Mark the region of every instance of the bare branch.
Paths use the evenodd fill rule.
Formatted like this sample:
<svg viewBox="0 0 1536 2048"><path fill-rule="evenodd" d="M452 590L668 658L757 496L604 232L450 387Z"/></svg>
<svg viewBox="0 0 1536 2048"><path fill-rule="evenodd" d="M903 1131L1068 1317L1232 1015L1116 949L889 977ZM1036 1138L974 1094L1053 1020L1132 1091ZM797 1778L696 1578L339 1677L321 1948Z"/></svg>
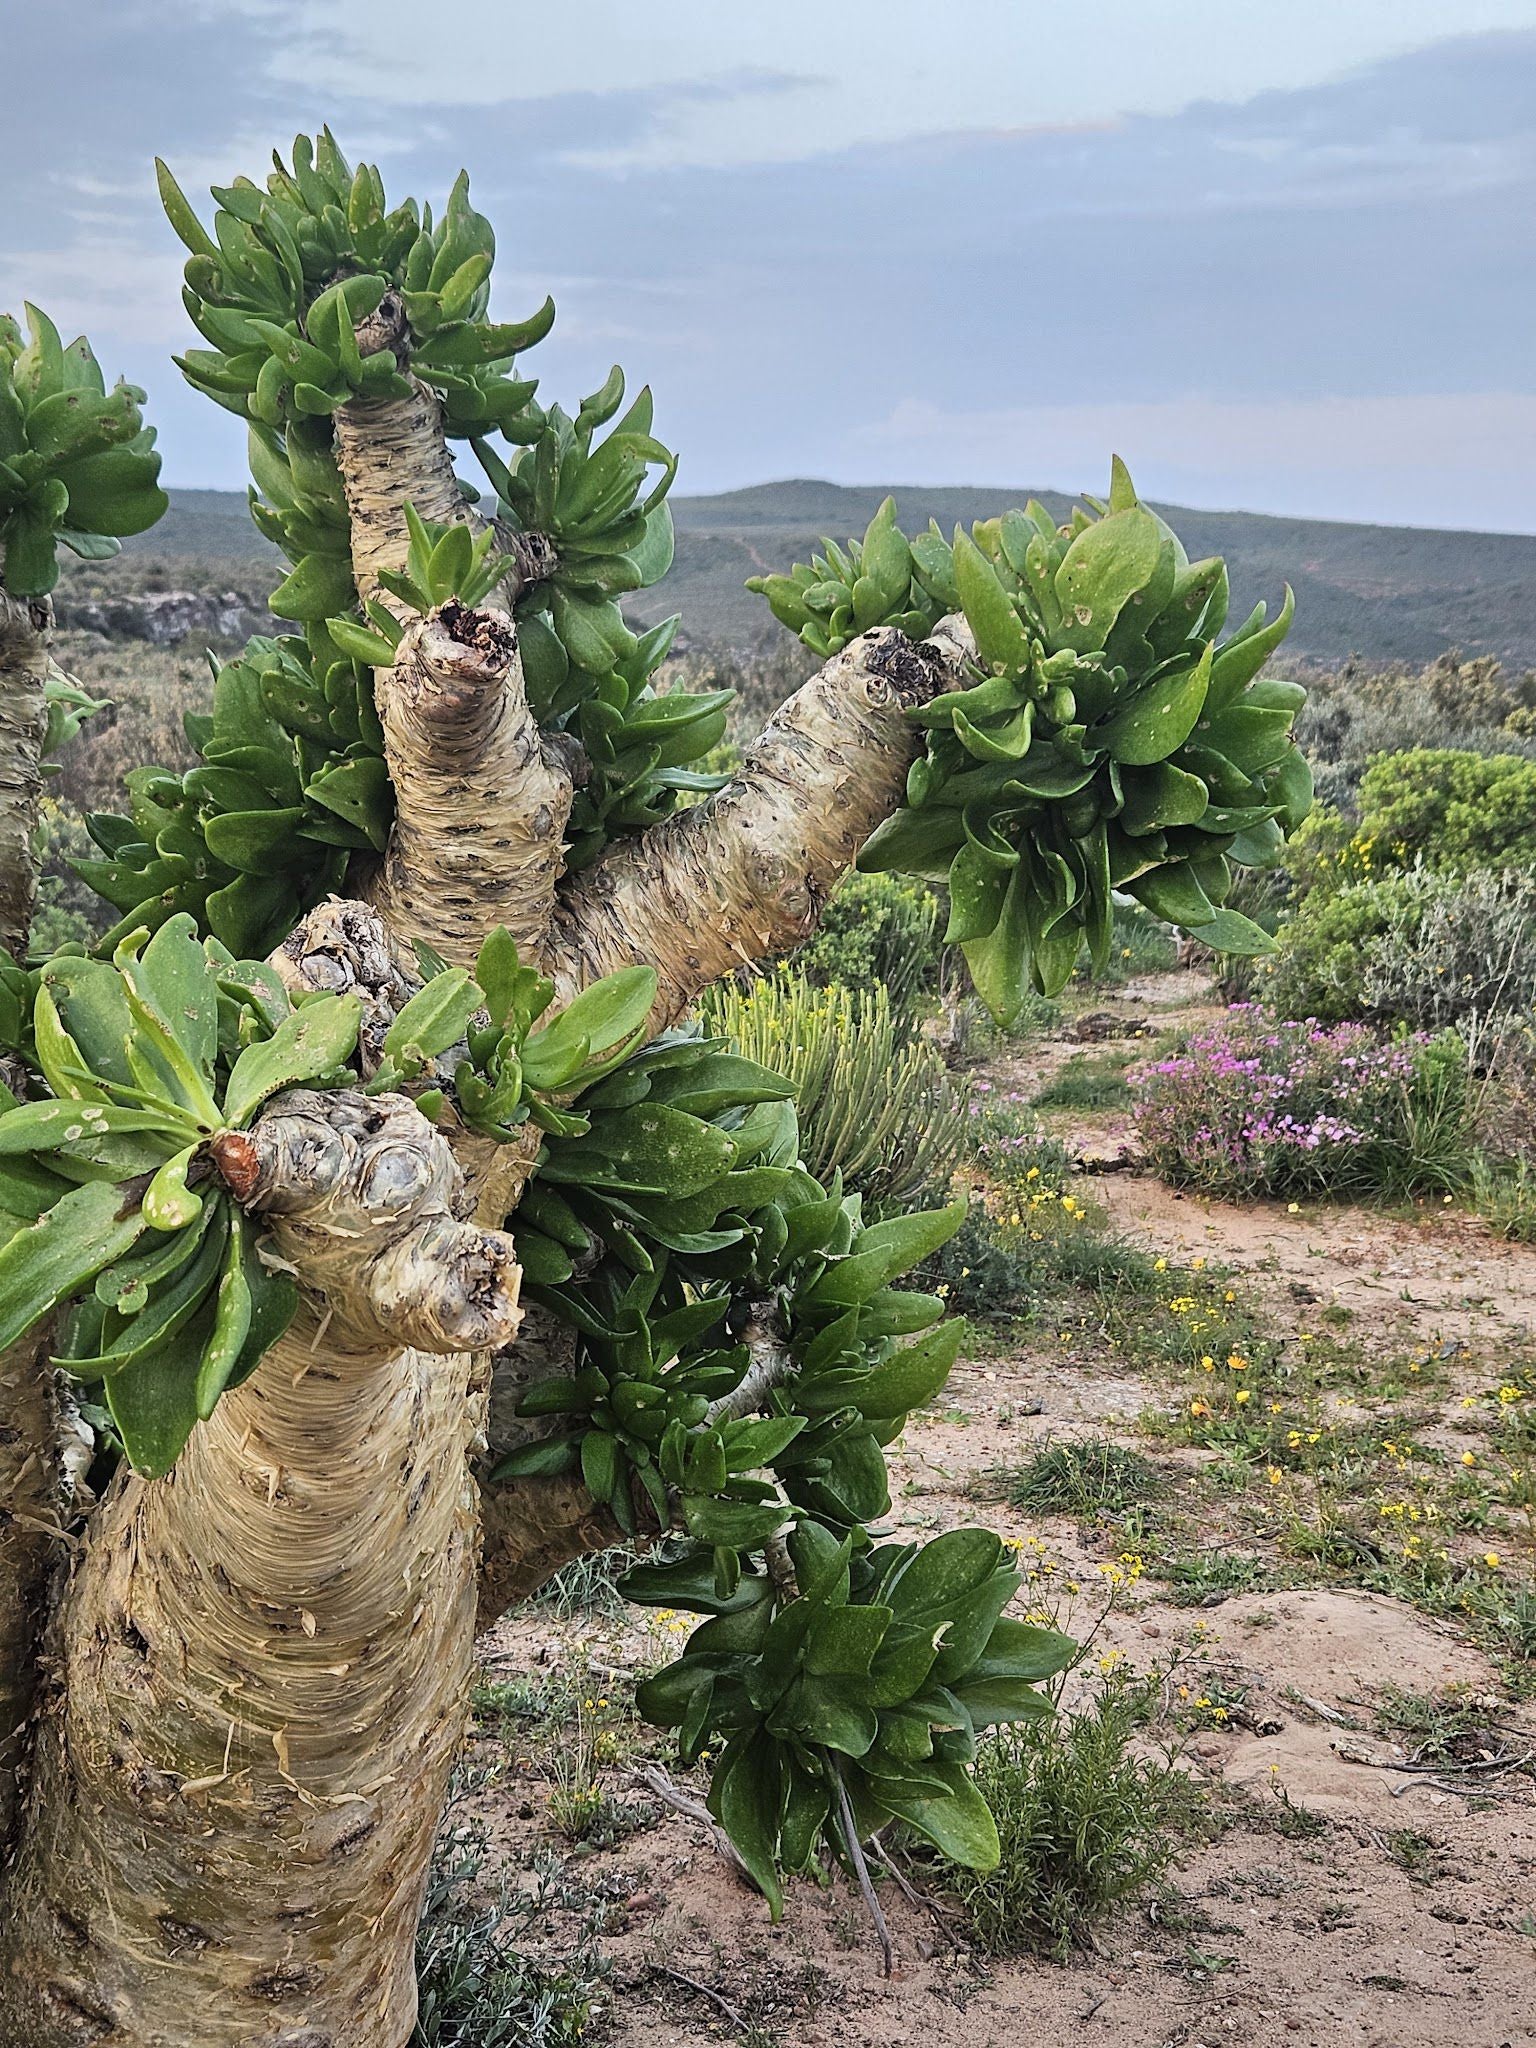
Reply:
<svg viewBox="0 0 1536 2048"><path fill-rule="evenodd" d="M509 615L493 609L472 610L452 601L407 631L392 669L378 671L378 696L398 813L388 852L372 893L389 925L399 934L426 939L449 957L469 965L489 927L504 923L526 952L537 948L548 926L563 862L562 838L573 795L572 775L557 741L544 739L528 706L515 630Z"/></svg>
<svg viewBox="0 0 1536 2048"><path fill-rule="evenodd" d="M769 724L732 782L704 803L614 847L595 867L566 882L545 961L563 996L625 964L648 963L658 972L660 990L651 1025L658 1030L679 1019L704 988L741 965L785 949L810 933L827 898L869 834L899 804L919 740L904 710L960 683L970 645L962 619L945 620L929 641L916 645L895 629L877 629L854 641L790 698Z"/></svg>

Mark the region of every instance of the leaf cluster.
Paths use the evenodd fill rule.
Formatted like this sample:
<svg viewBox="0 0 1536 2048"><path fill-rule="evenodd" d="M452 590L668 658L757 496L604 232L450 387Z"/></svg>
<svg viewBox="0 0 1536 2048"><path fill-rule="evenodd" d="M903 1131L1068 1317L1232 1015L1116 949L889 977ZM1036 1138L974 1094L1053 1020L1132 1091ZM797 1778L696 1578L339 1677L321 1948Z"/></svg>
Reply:
<svg viewBox="0 0 1536 2048"><path fill-rule="evenodd" d="M826 536L808 564L796 564L788 574L749 578L745 587L765 597L775 616L823 659L839 651L850 639L877 626L895 626L915 640L923 639L953 603L946 601L948 586L945 564L930 568L930 550L908 540L896 526L896 501L889 496L882 502L862 539L851 539L842 547Z"/></svg>
<svg viewBox="0 0 1536 2048"><path fill-rule="evenodd" d="M276 973L257 962L238 961L215 939L200 943L186 913L121 940L110 962L62 953L31 973L5 967L0 1031L51 1094L22 1103L7 1091L0 1123L0 1344L9 1344L57 1309L56 1361L77 1378L102 1381L107 1407L132 1463L152 1475L168 1470L199 1418L208 1416L224 1389L246 1378L295 1313L292 1279L261 1261L254 1222L239 1210L213 1165L209 1147L220 1135L246 1128L272 1094L297 1084L345 1081L360 1022L357 996L315 995L293 1005Z"/></svg>
<svg viewBox="0 0 1536 2048"><path fill-rule="evenodd" d="M766 1571L744 1575L726 1598L694 1557L632 1570L621 1585L629 1599L705 1613L681 1657L641 1686L637 1703L649 1719L678 1728L682 1754L690 1761L723 1738L708 1801L778 1916L782 1902L780 1872L808 1869L823 1837L853 1863L864 1839L897 1820L961 1865L982 1872L996 1867L1000 1848L994 1820L970 1775L979 1729L1049 1715L1051 1702L1037 1687L1071 1662L1077 1647L1065 1636L1002 1615L1022 1581L995 1534L973 1527L951 1531L923 1545L868 1542L861 1531L838 1537L813 1521L803 1521L787 1541L793 1588Z"/></svg>
<svg viewBox="0 0 1536 2048"><path fill-rule="evenodd" d="M1017 1015L1030 987L1049 997L1066 985L1085 942L1099 966L1110 954L1114 894L1121 891L1218 952L1243 954L1272 950L1264 930L1226 904L1236 866L1270 866L1311 804L1311 774L1291 735L1305 692L1295 683L1255 679L1291 624L1291 593L1272 622L1262 605L1223 642L1228 576L1219 558L1191 564L1172 530L1140 500L1118 460L1109 498L1058 527L1038 503L945 540L934 530L911 544L938 602L963 611L977 645L973 682L913 710L926 747L909 772L906 806L877 830L859 858L866 872L898 868L946 880L952 909L945 938L962 946L977 990L1000 1021Z"/></svg>
<svg viewBox="0 0 1536 2048"><path fill-rule="evenodd" d="M84 335L65 345L48 315L26 304L27 335L9 315L0 316L0 556L5 590L18 597L41 596L53 590L58 576L57 547L61 543L86 560L102 560L119 552L119 537L143 532L163 514L169 501L158 483L160 459L154 448L154 431L142 421L143 391L121 380L108 392L98 363Z"/></svg>
<svg viewBox="0 0 1536 2048"><path fill-rule="evenodd" d="M189 252L183 297L189 316L209 346L176 359L189 381L222 406L273 431L305 419L325 419L350 400L404 397L411 391L395 348L399 325L377 315L389 296L410 329L409 368L438 394L448 433L464 437L492 425L516 429L535 387L513 375L514 356L547 334L555 311L550 301L523 323L491 323L487 317L495 240L489 221L470 204L467 175L461 173L439 218L410 199L391 210L376 166L348 164L327 128L318 138L296 137L287 164L276 151L264 186L245 178L212 190L218 207L208 231L163 163L156 167L167 218Z"/></svg>
<svg viewBox="0 0 1536 2048"><path fill-rule="evenodd" d="M186 715L187 734L201 759L182 775L147 766L127 775L128 815L94 814L87 827L103 858L76 863L77 873L121 913L107 945L142 923L153 926L185 911L236 955L265 955L283 939L307 909L342 888L353 855L378 853L385 847L395 810L369 668L344 648L324 625L313 625L303 637L253 638L239 656L216 667L211 713Z"/></svg>

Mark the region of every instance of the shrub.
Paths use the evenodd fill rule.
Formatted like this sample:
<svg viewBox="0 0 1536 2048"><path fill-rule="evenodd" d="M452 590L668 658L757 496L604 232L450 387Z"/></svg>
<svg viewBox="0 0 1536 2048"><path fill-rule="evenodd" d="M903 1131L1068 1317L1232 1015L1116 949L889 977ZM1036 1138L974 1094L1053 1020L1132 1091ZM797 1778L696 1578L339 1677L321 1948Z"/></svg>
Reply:
<svg viewBox="0 0 1536 2048"><path fill-rule="evenodd" d="M1279 951L1265 985L1266 998L1281 1014L1334 1019L1350 1017L1400 1022L1428 1031L1465 1018L1517 1014L1536 1006L1536 882L1526 875L1482 869L1460 874L1417 869L1306 896L1279 935Z"/></svg>
<svg viewBox="0 0 1536 2048"><path fill-rule="evenodd" d="M1470 1170L1466 1049L1455 1033L1385 1039L1364 1025L1281 1021L1256 1006L1235 1006L1217 1024L1186 1039L1180 1051L1143 1069L1134 1122L1151 1162L1164 1179L1228 1195L1399 1194L1461 1185Z"/></svg>
<svg viewBox="0 0 1536 2048"><path fill-rule="evenodd" d="M1403 866L1419 861L1435 867L1529 867L1536 862L1536 761L1513 754L1485 756L1445 747L1386 755L1372 763L1359 785L1360 838L1382 858Z"/></svg>
<svg viewBox="0 0 1536 2048"><path fill-rule="evenodd" d="M939 897L922 881L894 873L864 874L851 870L826 905L817 933L792 957L795 970L817 986L839 985L853 990L884 986L895 1012L911 1013L920 994L937 988L941 969L942 937L946 913Z"/></svg>
<svg viewBox="0 0 1536 2048"><path fill-rule="evenodd" d="M995 1188L1015 1198L1050 1189L1058 1195L1064 1190L1072 1171L1072 1157L1061 1142L1045 1133L1019 1090L998 1091L987 1080L976 1081L968 1107L967 1142L977 1165Z"/></svg>
<svg viewBox="0 0 1536 2048"><path fill-rule="evenodd" d="M956 1871L950 1880L968 1912L977 1944L994 1955L1027 1950L1065 1962L1075 1949L1090 1946L1093 1928L1113 1907L1142 1893L1164 1877L1194 1821L1200 1796L1194 1784L1170 1760L1141 1757L1130 1747L1155 1704L1155 1682L1111 1670L1087 1708L1009 1729L982 1745L975 1775L997 1820L1002 1853L998 1867L984 1878Z"/></svg>
<svg viewBox="0 0 1536 2048"><path fill-rule="evenodd" d="M938 1051L895 1014L883 984L866 990L811 987L801 975L782 969L747 986L721 985L709 991L702 1008L708 1029L731 1038L745 1056L785 1076L794 1087L804 1165L823 1182L836 1172L876 1210L909 1204L925 1190L945 1188L961 1153L966 1127L966 1096L950 1078Z"/></svg>
<svg viewBox="0 0 1536 2048"><path fill-rule="evenodd" d="M1384 753L1449 746L1476 753L1531 753L1536 701L1536 672L1508 673L1490 656L1465 660L1453 650L1418 672L1400 668L1373 670L1352 659L1336 671L1305 674L1309 697L1297 720L1297 738L1315 769L1319 795L1330 802L1352 804L1353 794L1369 761Z"/></svg>

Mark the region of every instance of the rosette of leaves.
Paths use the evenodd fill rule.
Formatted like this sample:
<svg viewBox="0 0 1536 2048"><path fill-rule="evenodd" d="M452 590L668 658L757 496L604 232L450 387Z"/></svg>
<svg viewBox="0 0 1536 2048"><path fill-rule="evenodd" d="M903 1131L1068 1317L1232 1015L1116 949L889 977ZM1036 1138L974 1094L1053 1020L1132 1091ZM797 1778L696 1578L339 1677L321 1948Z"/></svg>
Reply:
<svg viewBox="0 0 1536 2048"><path fill-rule="evenodd" d="M297 1301L291 1280L261 1262L257 1225L235 1205L214 1165L211 1148L222 1135L248 1126L271 1095L294 1085L344 1080L359 1028L359 998L316 994L293 1005L276 974L259 963L235 960L217 941L198 942L192 917L179 914L150 935L140 929L120 943L111 961L60 954L28 977L10 969L0 1015L14 1048L51 1093L23 1103L7 1092L0 1127L0 1344L9 1344L62 1305L55 1336L57 1362L77 1378L102 1381L107 1406L131 1463L152 1476L168 1471L198 1419L209 1415L224 1389L246 1378L288 1324Z"/></svg>
<svg viewBox="0 0 1536 2048"><path fill-rule="evenodd" d="M616 833L644 828L667 814L682 793L709 792L726 779L696 768L724 734L731 691L658 693L651 680L672 646L678 622L675 616L637 636L623 620L619 599L661 581L672 564L675 537L666 498L678 460L652 433L653 407L648 387L616 418L625 395L624 375L616 365L600 389L582 401L574 417L551 406L510 466L479 440L476 451L497 493L499 518L512 530L540 534L555 544L553 572L522 594L516 609L529 702L542 726L578 737L592 771L576 795L569 829L569 865L585 866Z"/></svg>
<svg viewBox="0 0 1536 2048"><path fill-rule="evenodd" d="M15 597L41 596L53 590L58 576L57 549L61 543L86 560L104 559L119 551L119 537L143 532L162 516L169 501L158 483L160 459L154 448L154 431L142 421L143 390L121 381L109 392L94 354L83 335L65 346L49 316L27 304L27 336L9 315L0 316L0 560L5 588Z"/></svg>
<svg viewBox="0 0 1536 2048"><path fill-rule="evenodd" d="M1225 907L1234 865L1268 866L1311 804L1311 774L1291 735L1305 693L1298 684L1258 677L1292 622L1291 592L1272 621L1263 604L1224 641L1229 580L1219 557L1192 564L1171 528L1141 502L1117 458L1108 502L1078 509L1062 527L1036 502L945 541L936 528L910 543L914 572L941 610L962 609L976 642L975 681L910 713L925 732L926 750L909 772L906 806L877 830L859 857L864 871L899 869L945 880L951 901L947 940L962 945L978 992L1003 1022L1017 1014L1029 984L1048 996L1064 987L1085 943L1097 964L1107 958L1116 890L1221 953L1263 953L1274 943L1254 922Z"/></svg>
<svg viewBox="0 0 1536 2048"><path fill-rule="evenodd" d="M644 965L621 969L581 990L551 1021L541 1024L554 998L554 983L519 962L516 944L504 928L496 928L481 945L473 978L417 947L430 976L423 990L402 1010L384 1043L390 1087L420 1072L425 1059L454 1050L441 1069L460 1122L499 1142L509 1142L530 1117L542 1130L577 1139L588 1131L588 1114L567 1101L607 1075L635 1050L656 997L656 971ZM539 1260L531 1238L524 1269L531 1273ZM417 1097L425 1113L435 1113L437 1101Z"/></svg>
<svg viewBox="0 0 1536 2048"><path fill-rule="evenodd" d="M628 1599L706 1614L678 1659L641 1685L636 1702L648 1720L678 1729L681 1755L691 1763L723 1742L708 1802L779 1918L782 1873L807 1870L823 1840L862 1871L862 1843L895 1821L918 1833L956 1863L984 1872L996 1866L1000 1851L993 1817L970 1775L979 1729L1049 1714L1053 1704L1038 1687L1072 1663L1077 1645L1054 1631L1003 1616L1021 1582L996 1535L973 1527L951 1531L923 1545L870 1544L858 1534L836 1536L806 1520L787 1539L795 1586L768 1572L746 1574L727 1593L718 1588L707 1552L632 1570L620 1585Z"/></svg>
<svg viewBox="0 0 1536 2048"><path fill-rule="evenodd" d="M181 774L146 766L127 775L128 815L96 814L87 828L105 858L76 863L77 873L122 914L105 942L110 947L125 931L187 911L237 956L269 953L309 908L341 888L352 856L383 851L395 811L369 667L339 646L325 624L310 625L304 637L252 638L241 655L216 667L211 713L186 715L187 734L201 757L198 766Z"/></svg>
<svg viewBox="0 0 1536 2048"><path fill-rule="evenodd" d="M864 1227L857 1200L825 1189L797 1164L796 1124L785 1081L713 1041L675 1035L657 1042L579 1098L587 1133L549 1138L512 1225L532 1296L578 1333L574 1373L530 1388L521 1405L525 1416L571 1418L568 1427L512 1452L497 1475L582 1469L587 1485L631 1529L638 1486L659 1518L714 1546L722 1584L739 1571L739 1552L762 1542L798 1507L842 1528L876 1517L890 1506L882 1447L946 1381L963 1325L929 1329L944 1314L941 1300L890 1284L947 1240L963 1219L964 1204ZM751 1361L735 1323L743 1300L782 1326L795 1370L761 1399L771 1430L744 1429L717 1407L738 1389Z"/></svg>
<svg viewBox="0 0 1536 2048"><path fill-rule="evenodd" d="M825 536L809 564L797 564L788 574L749 578L745 587L765 597L774 615L816 653L826 659L859 634L881 624L896 626L915 640L924 639L948 607L922 579L914 548L896 526L896 500L888 496L882 503L861 540L851 539L842 547Z"/></svg>
<svg viewBox="0 0 1536 2048"><path fill-rule="evenodd" d="M857 1202L838 1201L835 1191L789 1215L789 1234L778 1270L779 1310L797 1371L772 1396L773 1408L805 1415L808 1423L774 1464L788 1500L823 1522L843 1530L876 1520L890 1508L888 1469L883 1449L898 1436L910 1413L934 1399L947 1380L965 1332L963 1318L948 1318L940 1297L893 1284L950 1240L967 1215L964 1201L866 1226L857 1218Z"/></svg>
<svg viewBox="0 0 1536 2048"><path fill-rule="evenodd" d="M177 359L188 380L226 408L276 431L303 419L324 419L349 400L407 395L402 363L437 392L450 435L519 430L535 387L513 375L513 358L549 332L552 302L524 323L493 323L487 317L495 243L491 224L469 203L467 175L461 174L439 219L410 199L391 210L376 166L349 166L327 128L318 138L296 137L287 165L276 152L264 186L244 178L211 190L218 207L209 233L163 163L157 165L162 200L171 225L189 251L183 296L189 315L209 346ZM388 295L399 317L378 317Z"/></svg>

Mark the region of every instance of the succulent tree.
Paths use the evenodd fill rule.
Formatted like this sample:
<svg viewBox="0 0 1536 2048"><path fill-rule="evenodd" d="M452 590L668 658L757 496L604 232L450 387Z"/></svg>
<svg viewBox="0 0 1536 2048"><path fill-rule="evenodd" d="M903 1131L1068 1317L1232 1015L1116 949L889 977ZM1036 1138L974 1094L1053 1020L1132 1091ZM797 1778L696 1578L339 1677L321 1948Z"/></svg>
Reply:
<svg viewBox="0 0 1536 2048"><path fill-rule="evenodd" d="M625 1591L702 1617L682 1656L644 1685L641 1708L714 1763L710 1803L776 1913L783 1876L899 1824L983 1868L998 1844L968 1771L979 1729L1034 1713L1071 1646L1005 1614L1018 1578L984 1529L906 1545L888 1537L884 1448L945 1379L960 1337L937 1300L898 1282L958 1224L958 1207L876 1219L802 1167L788 1083L689 1020L710 984L801 939L853 859L943 875L978 987L1001 1016L1104 939L1112 888L1228 949L1264 941L1223 903L1231 860L1264 860L1307 801L1289 687L1256 679L1290 612L1222 642L1225 572L1186 557L1117 468L1111 499L1059 528L1037 507L953 536L902 537L887 506L865 536L766 586L771 606L826 658L725 781L700 767L724 728L725 698L656 687L675 623L634 633L619 602L667 570L673 459L617 370L571 413L541 402L520 364L553 317L489 318L493 238L460 179L441 213L387 202L376 171L346 165L328 134L215 195L209 228L162 170L165 209L187 247L188 379L249 424L253 518L292 563L272 606L296 625L219 665L188 773L140 768L81 870L117 913L96 949L28 957L29 846L42 753L84 709L48 663L55 540L95 554L162 508L136 392L106 393L85 344L0 330L0 912L9 953L0 980L0 1828L0 2037L19 2048L107 2041L161 2048L401 2048L413 2028L412 1931L465 1711L474 1634L578 1553L668 1535Z"/></svg>

